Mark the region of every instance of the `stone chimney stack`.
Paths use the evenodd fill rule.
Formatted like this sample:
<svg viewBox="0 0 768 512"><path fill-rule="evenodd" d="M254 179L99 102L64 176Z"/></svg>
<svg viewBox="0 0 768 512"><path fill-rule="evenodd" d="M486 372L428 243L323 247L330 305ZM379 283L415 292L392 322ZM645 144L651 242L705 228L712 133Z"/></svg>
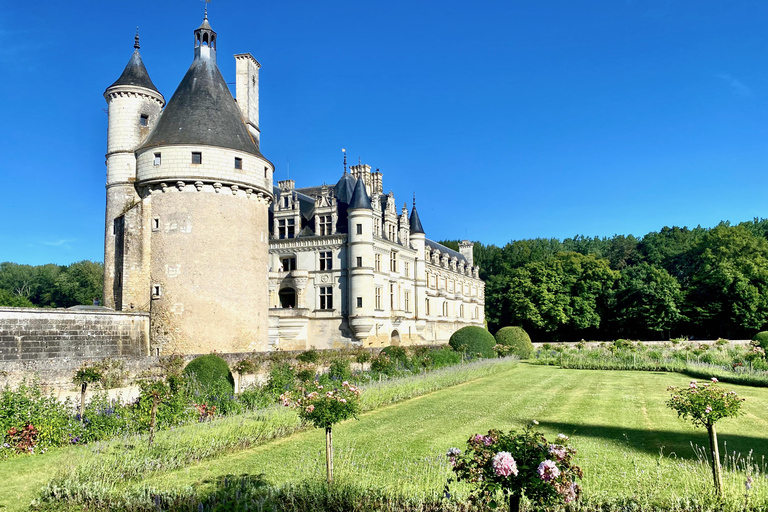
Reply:
<svg viewBox="0 0 768 512"><path fill-rule="evenodd" d="M259 118L259 73L260 65L256 59L249 53L235 55L236 65L236 99L249 132L258 146L260 141Z"/></svg>
<svg viewBox="0 0 768 512"><path fill-rule="evenodd" d="M473 259L473 247L474 243L467 240L464 240L459 243L460 254L468 261L470 266L474 266Z"/></svg>

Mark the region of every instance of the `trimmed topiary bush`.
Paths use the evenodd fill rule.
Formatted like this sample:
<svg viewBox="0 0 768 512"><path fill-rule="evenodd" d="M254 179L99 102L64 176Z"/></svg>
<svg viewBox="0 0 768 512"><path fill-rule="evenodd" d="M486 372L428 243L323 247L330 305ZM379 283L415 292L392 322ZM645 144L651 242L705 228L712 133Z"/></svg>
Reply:
<svg viewBox="0 0 768 512"><path fill-rule="evenodd" d="M753 341L757 342L761 348L765 350L768 349L768 331L760 331L753 337Z"/></svg>
<svg viewBox="0 0 768 512"><path fill-rule="evenodd" d="M230 390L230 394L234 394L234 379L226 361L213 353L195 358L184 369L184 374L193 378L201 387L204 391L213 390L221 391L223 386Z"/></svg>
<svg viewBox="0 0 768 512"><path fill-rule="evenodd" d="M510 353L515 355L523 359L528 359L533 357L534 351L532 343L530 338L526 331L521 327L517 326L508 326L500 329L495 335L496 343L510 348Z"/></svg>
<svg viewBox="0 0 768 512"><path fill-rule="evenodd" d="M459 352L464 352L470 355L480 354L483 358L492 358L497 357L493 348L496 343L494 336L485 329L475 326L467 326L460 329L453 334L449 341L449 345L455 350Z"/></svg>

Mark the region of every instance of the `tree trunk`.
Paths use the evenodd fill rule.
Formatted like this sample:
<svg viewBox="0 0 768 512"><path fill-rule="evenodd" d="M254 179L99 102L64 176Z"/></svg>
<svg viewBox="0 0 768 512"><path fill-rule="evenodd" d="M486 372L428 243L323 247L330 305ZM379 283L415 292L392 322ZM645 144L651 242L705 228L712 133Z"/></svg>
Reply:
<svg viewBox="0 0 768 512"><path fill-rule="evenodd" d="M81 386L81 390L80 413L80 420L82 424L84 421L85 397L86 395L87 384L85 381Z"/></svg>
<svg viewBox="0 0 768 512"><path fill-rule="evenodd" d="M715 490L715 491L718 496L722 494L722 476L717 436L714 424L707 427L710 442L710 446L712 457L712 468Z"/></svg>
<svg viewBox="0 0 768 512"><path fill-rule="evenodd" d="M158 406L160 401L158 397L153 397L153 401L151 411L150 423L149 430L149 438L148 445L151 447L153 443L156 425L156 418Z"/></svg>
<svg viewBox="0 0 768 512"><path fill-rule="evenodd" d="M333 479L333 458L332 435L332 427L326 427L326 454L327 476L327 480L328 484L331 484Z"/></svg>
<svg viewBox="0 0 768 512"><path fill-rule="evenodd" d="M509 506L510 512L520 512L521 508L520 509L521 505L520 495L516 493L509 496Z"/></svg>

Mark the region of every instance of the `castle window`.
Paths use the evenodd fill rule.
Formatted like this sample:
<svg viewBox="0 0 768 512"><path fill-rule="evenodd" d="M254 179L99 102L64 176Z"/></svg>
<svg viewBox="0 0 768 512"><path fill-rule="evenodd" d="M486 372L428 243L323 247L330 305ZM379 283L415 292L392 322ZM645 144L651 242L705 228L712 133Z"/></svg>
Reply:
<svg viewBox="0 0 768 512"><path fill-rule="evenodd" d="M290 256L281 258L282 271L287 272L291 271L296 270L296 256Z"/></svg>
<svg viewBox="0 0 768 512"><path fill-rule="evenodd" d="M397 266L397 252L393 251L391 251L390 260L390 271L393 272L397 272L398 267Z"/></svg>
<svg viewBox="0 0 768 512"><path fill-rule="evenodd" d="M333 287L320 287L320 309L333 309Z"/></svg>
<svg viewBox="0 0 768 512"><path fill-rule="evenodd" d="M363 261L362 257L358 256L357 258L356 256L356 266L359 268L363 266Z"/></svg>
<svg viewBox="0 0 768 512"><path fill-rule="evenodd" d="M425 300L425 309L426 315L430 315L430 302L428 298L426 299Z"/></svg>
<svg viewBox="0 0 768 512"><path fill-rule="evenodd" d="M362 297L358 297L356 298L357 308L362 308L363 306L363 301Z"/></svg>
<svg viewBox="0 0 768 512"><path fill-rule="evenodd" d="M278 235L280 239L294 238L295 228L295 219L279 219L278 222Z"/></svg>
<svg viewBox="0 0 768 512"><path fill-rule="evenodd" d="M459 316L460 318L464 318L464 306L462 303L459 307Z"/></svg>
<svg viewBox="0 0 768 512"><path fill-rule="evenodd" d="M161 163L161 153L157 152L159 153L154 153L154 157L153 164L155 166L159 166Z"/></svg>
<svg viewBox="0 0 768 512"><path fill-rule="evenodd" d="M148 126L148 115L144 114L142 114L141 113L139 122L140 126L144 127Z"/></svg>
<svg viewBox="0 0 768 512"><path fill-rule="evenodd" d="M296 291L292 288L283 288L278 293L280 304L282 308L292 308L296 307Z"/></svg>
<svg viewBox="0 0 768 512"><path fill-rule="evenodd" d="M404 273L405 277L409 277L409 262L404 262Z"/></svg>
<svg viewBox="0 0 768 512"><path fill-rule="evenodd" d="M362 224L357 224L356 227L356 234L361 235L362 235L363 231L363 227Z"/></svg>
<svg viewBox="0 0 768 512"><path fill-rule="evenodd" d="M264 179L267 180L268 178L268 167L265 166L264 169Z"/></svg>
<svg viewBox="0 0 768 512"><path fill-rule="evenodd" d="M328 251L326 252L320 252L319 257L320 257L319 264L319 270L332 270L332 252Z"/></svg>
<svg viewBox="0 0 768 512"><path fill-rule="evenodd" d="M160 229L160 221L159 217L154 217L152 220L152 231L159 231Z"/></svg>
<svg viewBox="0 0 768 512"><path fill-rule="evenodd" d="M395 285L392 283L390 283L390 310L393 311L395 310L395 303L396 305L395 298Z"/></svg>
<svg viewBox="0 0 768 512"><path fill-rule="evenodd" d="M332 235L332 216L328 215L318 217L319 225L319 235L322 236Z"/></svg>
<svg viewBox="0 0 768 512"><path fill-rule="evenodd" d="M200 152L192 152L191 161L192 164L202 164L202 153Z"/></svg>
<svg viewBox="0 0 768 512"><path fill-rule="evenodd" d="M381 270L381 263L382 257L381 259L381 254L376 254L375 257L375 271L380 272Z"/></svg>
<svg viewBox="0 0 768 512"><path fill-rule="evenodd" d="M448 316L448 302L446 301L444 302L443 303L443 316L446 317Z"/></svg>
<svg viewBox="0 0 768 512"><path fill-rule="evenodd" d="M161 292L162 292L160 284L156 284L152 286L152 299L157 299L161 297Z"/></svg>
<svg viewBox="0 0 768 512"><path fill-rule="evenodd" d="M404 308L406 312L410 312L410 292L405 290L404 295Z"/></svg>
<svg viewBox="0 0 768 512"><path fill-rule="evenodd" d="M375 309L380 310L382 309L382 287L376 287L375 290Z"/></svg>
<svg viewBox="0 0 768 512"><path fill-rule="evenodd" d="M236 157L234 159L234 167L235 169L242 170L243 168L243 163L242 158Z"/></svg>

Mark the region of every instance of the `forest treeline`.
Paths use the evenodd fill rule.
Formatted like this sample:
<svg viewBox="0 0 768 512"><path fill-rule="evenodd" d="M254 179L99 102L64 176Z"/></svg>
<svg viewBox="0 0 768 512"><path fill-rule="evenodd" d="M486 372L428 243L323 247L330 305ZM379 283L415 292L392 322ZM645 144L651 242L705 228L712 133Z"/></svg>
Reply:
<svg viewBox="0 0 768 512"><path fill-rule="evenodd" d="M578 236L563 240L542 238L512 241L503 247L476 243L473 252L475 264L480 266L480 276L486 283L485 313L491 332L508 325L523 326L535 341L610 340L621 338L644 339L667 339L671 337L689 336L699 339L729 338L734 339L750 338L758 331L768 326L768 219L757 219L735 225L724 221L712 229L667 227L639 238L621 235L603 238ZM458 251L458 242L440 242Z"/></svg>
<svg viewBox="0 0 768 512"><path fill-rule="evenodd" d="M52 264L35 266L6 262L0 263L0 306L31 307L70 307L76 305L92 305L94 300L101 300L103 293L103 263L84 260L67 266Z"/></svg>

